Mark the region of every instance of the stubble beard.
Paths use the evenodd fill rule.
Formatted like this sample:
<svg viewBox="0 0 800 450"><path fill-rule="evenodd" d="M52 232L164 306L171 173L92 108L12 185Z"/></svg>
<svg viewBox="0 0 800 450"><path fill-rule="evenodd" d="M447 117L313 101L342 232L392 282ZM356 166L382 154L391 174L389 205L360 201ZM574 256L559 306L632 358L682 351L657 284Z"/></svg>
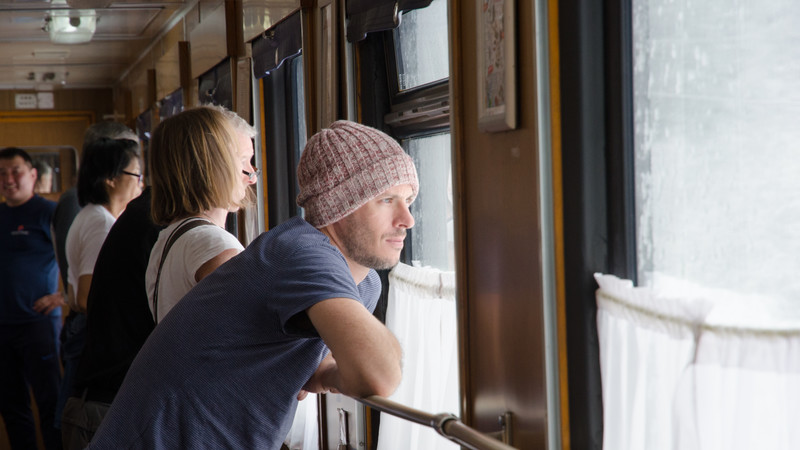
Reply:
<svg viewBox="0 0 800 450"><path fill-rule="evenodd" d="M339 234L340 241L348 257L355 262L363 266L377 270L385 270L390 269L397 265L399 261L399 254L395 257L382 257L371 252L365 244L371 241L371 236L368 229L358 226L345 218L342 222L342 227ZM389 237L398 236L406 236L402 231L393 235L385 235L381 237L381 241Z"/></svg>

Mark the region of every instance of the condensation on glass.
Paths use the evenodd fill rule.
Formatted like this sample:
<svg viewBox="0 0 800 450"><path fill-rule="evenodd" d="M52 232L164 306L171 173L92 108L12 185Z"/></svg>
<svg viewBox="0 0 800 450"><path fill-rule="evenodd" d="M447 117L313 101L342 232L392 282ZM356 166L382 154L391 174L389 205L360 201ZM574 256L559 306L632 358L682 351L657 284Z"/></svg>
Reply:
<svg viewBox="0 0 800 450"><path fill-rule="evenodd" d="M399 27L395 29L395 50L399 89L402 91L420 86L449 77L447 22L447 2L443 0L434 0L428 7L403 14Z"/></svg>
<svg viewBox="0 0 800 450"><path fill-rule="evenodd" d="M663 288L677 280L698 287L724 291L722 298L732 293L782 300L800 298L800 278L796 277L800 247L800 163L798 156L800 105L800 3L790 0L773 0L761 2L633 0L635 146L638 272L640 284Z"/></svg>
<svg viewBox="0 0 800 450"><path fill-rule="evenodd" d="M445 133L426 137L403 140L403 147L413 159L418 172L420 194L411 207L411 212L415 219L415 224L411 232L412 266L429 266L444 271L455 271L454 254L453 201L452 189L450 135Z"/></svg>

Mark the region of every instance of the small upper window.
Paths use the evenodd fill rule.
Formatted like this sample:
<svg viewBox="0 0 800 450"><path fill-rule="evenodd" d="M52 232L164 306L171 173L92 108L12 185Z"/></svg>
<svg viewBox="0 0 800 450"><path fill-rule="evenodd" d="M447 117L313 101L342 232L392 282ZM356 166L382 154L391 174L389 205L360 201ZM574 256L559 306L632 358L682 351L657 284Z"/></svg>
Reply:
<svg viewBox="0 0 800 450"><path fill-rule="evenodd" d="M434 0L428 7L411 11L402 15L401 23L394 31L395 54L398 86L400 92L433 82L449 78L449 67L447 13L447 2L443 0Z"/></svg>

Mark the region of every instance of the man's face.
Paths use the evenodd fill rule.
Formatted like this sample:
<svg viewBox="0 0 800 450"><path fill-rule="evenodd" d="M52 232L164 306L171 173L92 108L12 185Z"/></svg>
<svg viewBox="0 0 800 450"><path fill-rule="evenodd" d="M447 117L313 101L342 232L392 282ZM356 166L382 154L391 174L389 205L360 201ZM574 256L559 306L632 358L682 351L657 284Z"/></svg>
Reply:
<svg viewBox="0 0 800 450"><path fill-rule="evenodd" d="M23 158L18 155L10 159L0 159L0 192L5 198L9 206L17 206L23 204L33 196L35 182L37 177L35 169L28 165Z"/></svg>
<svg viewBox="0 0 800 450"><path fill-rule="evenodd" d="M389 189L371 200L351 214L333 225L343 247L342 251L349 259L367 268L379 269L389 269L398 263L407 230L413 227L415 222L408 208L415 199L412 187L408 185L400 185Z"/></svg>

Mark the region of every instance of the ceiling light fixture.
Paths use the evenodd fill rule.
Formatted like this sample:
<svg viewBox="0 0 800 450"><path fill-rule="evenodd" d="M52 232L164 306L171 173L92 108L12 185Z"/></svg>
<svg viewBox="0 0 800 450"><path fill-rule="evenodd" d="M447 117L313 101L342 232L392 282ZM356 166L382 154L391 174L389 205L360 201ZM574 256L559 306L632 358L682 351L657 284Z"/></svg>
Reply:
<svg viewBox="0 0 800 450"><path fill-rule="evenodd" d="M56 44L77 44L89 42L95 33L97 21L97 15L95 9L73 9L63 8L51 10L49 15L45 20L45 25L43 29L49 33L51 41ZM51 5L62 5L67 6L66 0L53 0Z"/></svg>

